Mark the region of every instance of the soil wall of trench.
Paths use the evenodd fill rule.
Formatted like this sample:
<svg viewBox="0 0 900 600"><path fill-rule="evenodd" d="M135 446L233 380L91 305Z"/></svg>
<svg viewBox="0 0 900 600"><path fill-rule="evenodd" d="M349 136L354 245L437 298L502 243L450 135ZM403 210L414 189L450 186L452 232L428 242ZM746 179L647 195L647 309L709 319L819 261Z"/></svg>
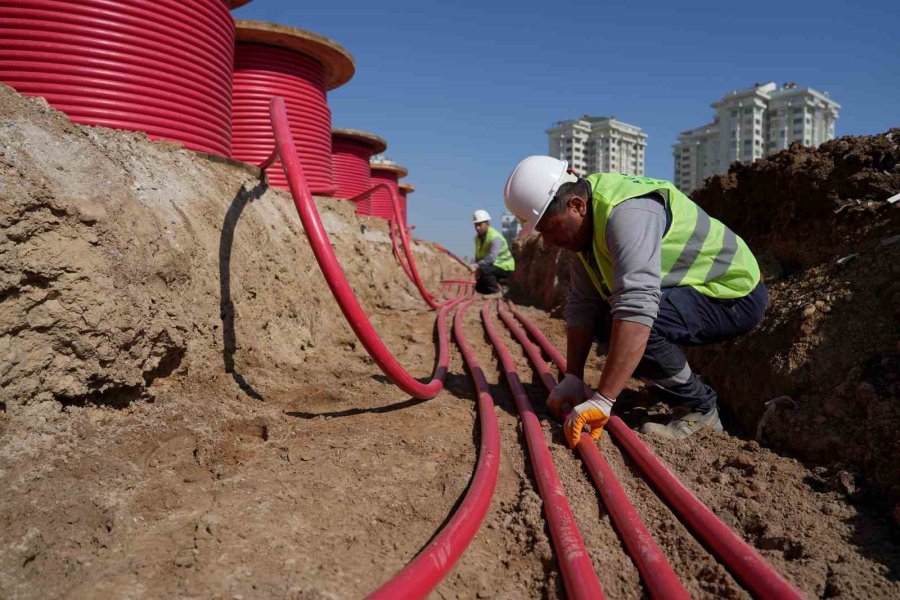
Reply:
<svg viewBox="0 0 900 600"><path fill-rule="evenodd" d="M41 100L27 99L0 85L0 301L0 382L5 412L10 416L47 401L70 405L123 405L153 396L155 386L174 372L199 376L224 366L238 378L254 370L280 373L315 367L316 349L322 342L356 344L319 271L288 192L263 186L249 170L208 160L169 143L152 143L140 134L76 126ZM356 216L350 202L319 197L317 205L339 259L360 300L368 306L403 310L420 306L421 300L393 257L385 220ZM460 268L429 245L417 242L414 247L427 286L436 291L442 276L459 276Z"/></svg>
<svg viewBox="0 0 900 600"><path fill-rule="evenodd" d="M814 149L798 145L748 165L734 164L728 174L710 178L691 197L744 238L758 257L771 296L762 326L740 339L688 352L693 365L713 382L734 429L771 447L814 463L851 471L864 483L853 493L872 497L891 513L896 524L900 524L900 396L900 238L900 203L887 201L900 191L900 128L881 135L839 138ZM545 246L537 235L513 245L518 268L510 290L517 301L532 304L558 315L564 303L571 254Z"/></svg>

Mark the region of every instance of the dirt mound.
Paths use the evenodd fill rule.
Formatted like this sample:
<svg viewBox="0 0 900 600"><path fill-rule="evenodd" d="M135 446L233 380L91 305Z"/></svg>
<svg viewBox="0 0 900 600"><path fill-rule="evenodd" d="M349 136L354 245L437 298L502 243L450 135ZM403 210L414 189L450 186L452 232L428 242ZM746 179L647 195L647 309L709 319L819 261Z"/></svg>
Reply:
<svg viewBox="0 0 900 600"><path fill-rule="evenodd" d="M532 235L526 238L515 240L511 248L516 261L516 270L509 280L510 298L519 304L531 304L552 312L562 307L565 301L565 293L568 286L570 261L577 260L572 254L544 244L542 236Z"/></svg>
<svg viewBox="0 0 900 600"><path fill-rule="evenodd" d="M816 148L794 144L788 149L750 164L734 163L726 175L713 176L699 189L692 193L692 198L712 215L726 223L743 237L756 252L769 276L782 276L817 265L826 260L874 247L882 239L900 232L900 210L886 201L900 190L900 129L893 129L884 134L858 137L849 136L827 142Z"/></svg>
<svg viewBox="0 0 900 600"><path fill-rule="evenodd" d="M5 358L0 382L7 404L26 404L51 400L66 404L124 405L135 399L152 397L153 383L177 370L218 368L224 360L230 371L262 366L291 369L305 366L323 337L339 336L349 344L354 339L324 284L288 195L264 187L245 170L209 162L171 145L150 143L143 135L76 126L38 100L27 100L4 87L0 92L0 166L4 192L0 212L0 347ZM374 306L407 309L418 305L417 294L395 267L384 220L356 218L349 203L321 198L317 203L337 253L360 298ZM442 271L454 272L445 256L421 245L417 246L435 290ZM254 300L238 310L232 300L236 295Z"/></svg>

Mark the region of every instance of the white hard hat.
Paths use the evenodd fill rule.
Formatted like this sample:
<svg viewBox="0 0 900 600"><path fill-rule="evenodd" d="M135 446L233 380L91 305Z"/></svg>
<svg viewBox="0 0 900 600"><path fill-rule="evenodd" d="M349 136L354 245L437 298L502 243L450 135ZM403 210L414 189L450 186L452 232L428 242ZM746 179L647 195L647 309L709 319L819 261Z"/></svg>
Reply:
<svg viewBox="0 0 900 600"><path fill-rule="evenodd" d="M479 223L488 221L492 220L488 212L480 209L473 212L473 223Z"/></svg>
<svg viewBox="0 0 900 600"><path fill-rule="evenodd" d="M535 155L526 158L520 162L510 175L505 185L504 198L507 208L521 220L524 226L519 236L525 236L531 233L543 215L562 183L577 181L577 177L567 172L568 162L548 156Z"/></svg>

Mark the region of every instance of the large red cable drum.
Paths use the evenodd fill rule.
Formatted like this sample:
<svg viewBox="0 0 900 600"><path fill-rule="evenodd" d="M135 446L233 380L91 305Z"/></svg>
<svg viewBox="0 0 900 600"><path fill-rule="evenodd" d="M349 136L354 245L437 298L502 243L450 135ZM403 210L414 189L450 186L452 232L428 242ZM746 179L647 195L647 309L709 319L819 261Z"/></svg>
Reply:
<svg viewBox="0 0 900 600"><path fill-rule="evenodd" d="M314 33L292 27L256 21L238 21L236 29L232 122L232 142L233 158L250 163L262 163L274 149L274 139L269 112L269 102L272 96L284 97L289 121L306 178L314 194L331 196L335 191L332 173L331 114L327 102L327 91L346 83L352 76L355 68L352 56L341 46L329 39ZM288 188L279 161L269 172L271 184Z"/></svg>
<svg viewBox="0 0 900 600"><path fill-rule="evenodd" d="M394 216L392 197L386 189L378 189L367 198L357 204L357 213L379 217L389 220ZM399 198L398 179L406 176L408 172L406 168L393 163L381 162L370 163L371 182L373 186L382 183L387 184Z"/></svg>
<svg viewBox="0 0 900 600"><path fill-rule="evenodd" d="M407 212L408 200L408 194L412 193L416 190L414 186L406 182L402 182L398 184L400 196L402 217L404 227L408 224Z"/></svg>
<svg viewBox="0 0 900 600"><path fill-rule="evenodd" d="M384 139L374 134L354 129L334 129L332 133L332 164L334 181L336 188L335 197L349 199L363 193L372 187L370 168L370 158L387 150L387 144Z"/></svg>
<svg viewBox="0 0 900 600"><path fill-rule="evenodd" d="M231 134L231 80L234 50L234 23L226 0L78 0L0 0L0 80L25 95L41 96L76 123L146 132L151 138L179 141L189 148L229 157Z"/></svg>

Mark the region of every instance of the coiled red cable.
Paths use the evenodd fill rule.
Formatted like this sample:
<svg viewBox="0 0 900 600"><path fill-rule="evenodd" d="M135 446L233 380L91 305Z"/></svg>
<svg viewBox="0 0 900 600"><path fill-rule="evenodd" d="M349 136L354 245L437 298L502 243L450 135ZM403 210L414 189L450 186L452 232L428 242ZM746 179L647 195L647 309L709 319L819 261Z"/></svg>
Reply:
<svg viewBox="0 0 900 600"><path fill-rule="evenodd" d="M366 215L375 216L390 220L394 215L393 201L391 194L388 190L379 189L361 202L357 204L357 213ZM396 170L385 169L372 165L371 170L371 184L374 186L380 184L384 184L388 186L392 192L399 196L398 179L398 174Z"/></svg>
<svg viewBox="0 0 900 600"><path fill-rule="evenodd" d="M351 198L364 192L372 186L371 181L369 163L371 156L371 150L364 145L355 143L349 140L334 137L332 151L333 174L336 191L335 196L341 198Z"/></svg>
<svg viewBox="0 0 900 600"><path fill-rule="evenodd" d="M336 189L335 197L350 199L364 193L372 187L370 164L370 157L385 151L387 144L383 139L373 134L357 130L343 129L335 129L332 133L332 164L333 176Z"/></svg>
<svg viewBox="0 0 900 600"><path fill-rule="evenodd" d="M257 43L237 42L235 54L232 120L232 153L234 158L246 162L256 164L266 159L275 143L269 113L269 101L276 96L284 97L289 122L311 191L315 194L329 196L336 192L332 176L331 113L327 104L324 66L317 60L299 52ZM285 188L289 186L282 170L279 166L269 171L270 184Z"/></svg>
<svg viewBox="0 0 900 600"><path fill-rule="evenodd" d="M141 0L81 0L77 3L61 0L0 0L0 80L25 95L42 96L76 123L145 132L150 138L179 141L189 148L229 157L231 140L231 79L234 51L234 25L227 3L221 0L158 0L150 4Z"/></svg>

